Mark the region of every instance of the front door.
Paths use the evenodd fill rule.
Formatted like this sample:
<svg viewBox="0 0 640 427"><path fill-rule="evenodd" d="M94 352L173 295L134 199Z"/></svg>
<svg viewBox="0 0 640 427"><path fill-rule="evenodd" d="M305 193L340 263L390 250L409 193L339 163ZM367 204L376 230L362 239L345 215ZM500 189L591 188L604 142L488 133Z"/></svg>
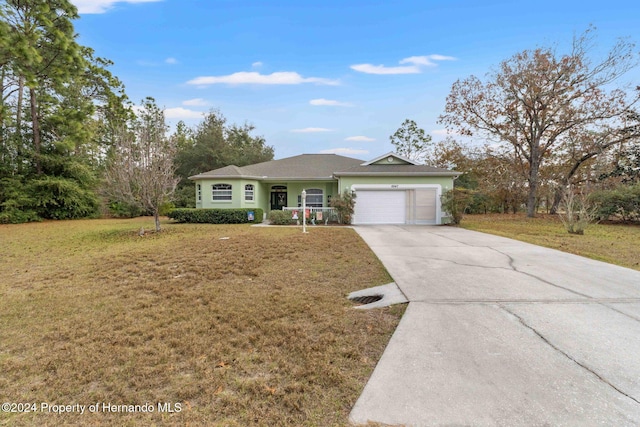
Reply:
<svg viewBox="0 0 640 427"><path fill-rule="evenodd" d="M270 210L282 210L282 208L287 206L287 190L286 186L273 186L271 190L270 205Z"/></svg>

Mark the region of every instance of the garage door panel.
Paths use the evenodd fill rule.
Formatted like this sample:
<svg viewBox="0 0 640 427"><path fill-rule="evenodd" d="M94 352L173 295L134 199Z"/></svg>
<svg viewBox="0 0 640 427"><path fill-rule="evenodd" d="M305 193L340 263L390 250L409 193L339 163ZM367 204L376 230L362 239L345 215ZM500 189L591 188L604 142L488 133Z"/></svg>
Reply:
<svg viewBox="0 0 640 427"><path fill-rule="evenodd" d="M358 191L356 201L354 212L354 224L404 224L406 215L406 191Z"/></svg>
<svg viewBox="0 0 640 427"><path fill-rule="evenodd" d="M415 210L416 214L415 218L417 223L434 223L436 220L436 201L437 193L436 189L418 189L416 192L416 201Z"/></svg>

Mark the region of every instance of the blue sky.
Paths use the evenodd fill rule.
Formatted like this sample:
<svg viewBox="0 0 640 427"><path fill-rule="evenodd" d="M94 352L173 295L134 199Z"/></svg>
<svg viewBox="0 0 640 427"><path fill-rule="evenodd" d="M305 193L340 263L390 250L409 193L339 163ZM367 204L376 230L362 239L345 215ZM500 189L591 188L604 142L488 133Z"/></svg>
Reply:
<svg viewBox="0 0 640 427"><path fill-rule="evenodd" d="M127 94L135 104L148 95L154 97L172 125L181 120L195 126L204 112L217 108L233 123L252 123L280 158L305 153L330 152L368 160L392 150L389 138L407 117L414 120L437 141L445 138L443 127L436 123L453 82L473 74L481 78L514 53L542 46L556 46L559 53L567 52L573 36L584 32L592 23L598 30L592 57L598 59L622 36L640 44L640 5L637 1L539 0L534 2L483 0L394 1L324 0L320 2L280 0L70 0L78 7L81 18L74 22L80 43L94 48L97 55L116 62L110 70L124 82ZM640 70L636 68L619 83L640 84Z"/></svg>

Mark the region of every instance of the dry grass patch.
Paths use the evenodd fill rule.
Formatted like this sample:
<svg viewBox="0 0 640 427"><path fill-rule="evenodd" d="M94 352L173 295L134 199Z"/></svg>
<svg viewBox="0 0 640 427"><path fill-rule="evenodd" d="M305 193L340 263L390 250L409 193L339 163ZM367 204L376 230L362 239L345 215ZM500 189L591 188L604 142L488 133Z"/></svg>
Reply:
<svg viewBox="0 0 640 427"><path fill-rule="evenodd" d="M347 425L347 417L403 313L404 307L367 311L351 310L345 295L354 290L390 282L390 278L378 260L353 230L342 228L312 228L306 236L296 229L231 226L165 224L166 232L138 237L137 230L152 224L150 219L80 221L0 226L0 294L0 401L90 405L102 401L116 405L155 404L154 413L94 413L57 415L40 413L14 414L0 413L0 424L21 425L268 425ZM180 413L158 412L157 402L180 403Z"/></svg>
<svg viewBox="0 0 640 427"><path fill-rule="evenodd" d="M586 230L584 235L568 234L558 217L550 215L540 215L535 218L528 218L523 214L490 214L488 215L466 215L463 220L461 226L468 229L494 234L527 242L635 269L640 271L640 226L624 224L592 224Z"/></svg>

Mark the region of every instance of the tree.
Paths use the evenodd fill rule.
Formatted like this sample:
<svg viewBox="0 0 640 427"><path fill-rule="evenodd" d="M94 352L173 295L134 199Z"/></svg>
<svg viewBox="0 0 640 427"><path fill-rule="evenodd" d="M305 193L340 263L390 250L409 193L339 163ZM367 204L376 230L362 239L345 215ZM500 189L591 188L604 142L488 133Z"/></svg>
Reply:
<svg viewBox="0 0 640 427"><path fill-rule="evenodd" d="M41 119L43 115L41 102L47 97L46 90L58 91L74 76L81 74L85 66L80 47L76 42L72 20L78 18L76 7L67 0L32 0L28 1L8 0L0 4L0 14L10 30L9 36L3 44L0 57L7 55L10 59L7 64L18 85L16 113L16 132L21 132L24 89L28 89L33 157L37 174L42 174L40 154L42 150Z"/></svg>
<svg viewBox="0 0 640 427"><path fill-rule="evenodd" d="M406 119L394 134L390 136L391 143L396 147L395 152L402 156L420 163L424 163L428 160L431 160L429 155L432 149L431 143L432 137L426 134L424 130L418 127L414 120Z"/></svg>
<svg viewBox="0 0 640 427"><path fill-rule="evenodd" d="M623 184L631 184L640 183L640 138L637 137L640 133L640 113L636 112L631 112L628 117L631 123L627 128L629 135L635 137L633 143L629 144L617 152L613 163L613 170L604 173L599 176L600 180L613 177L618 177Z"/></svg>
<svg viewBox="0 0 640 427"><path fill-rule="evenodd" d="M78 17L75 7L67 0L0 1L0 179L3 189L0 193L0 214L5 222L18 222L43 219L77 218L96 215L99 207L96 191L99 163L108 149L99 136L104 133L103 111L121 109L125 99L122 84L106 70L110 62L101 58L94 58L92 49L78 45L72 21Z"/></svg>
<svg viewBox="0 0 640 427"><path fill-rule="evenodd" d="M521 208L524 199L521 174L511 152L487 145L481 147L461 144L449 136L447 139L436 144L433 156L432 164L437 167L459 171L464 173L454 181L454 187L472 190L470 202L465 208L469 213L506 212L516 212Z"/></svg>
<svg viewBox="0 0 640 427"><path fill-rule="evenodd" d="M609 88L612 83L637 64L634 45L624 40L619 41L601 62L593 63L587 58L592 45L592 28L573 40L571 53L558 57L550 47L523 51L504 61L498 71L488 76L488 82L483 82L474 76L455 82L447 98L445 112L440 117L440 122L463 135L482 137L510 147L518 165L525 175L527 186L527 215L532 218L535 214L541 167L554 154L567 153L575 147L574 158L579 161L584 157L591 158L616 142L625 142L620 134L624 117L640 96L640 90L629 99L623 90ZM583 147L581 143L590 132L599 135Z"/></svg>
<svg viewBox="0 0 640 427"><path fill-rule="evenodd" d="M183 123L179 123L174 134L179 142L179 147L176 160L177 168L177 174L181 179L176 192L178 197L175 205L189 207L194 201L193 183L189 182L188 177L202 172L230 165L243 166L272 160L274 155L273 147L266 145L265 139L260 136L253 136L254 126L246 123L241 126L234 124L228 125L227 120L219 110L212 110L206 115L201 123L193 130L187 128Z"/></svg>
<svg viewBox="0 0 640 427"><path fill-rule="evenodd" d="M152 213L155 221L155 231L161 231L159 219L161 205L165 203L174 191L179 179L175 177L174 159L176 154L176 140L166 136L168 128L165 123L164 113L158 108L152 98L146 98L142 103L142 110L129 128L121 128L117 134L113 157L106 170L105 177L106 182L105 192L115 200L137 206Z"/></svg>
<svg viewBox="0 0 640 427"><path fill-rule="evenodd" d="M252 136L251 134L255 129L254 125L246 124L240 126L233 124L227 126L227 120L219 110L212 110L204 118L194 131L190 131L181 126L176 129L176 134L181 140L181 148L178 154L177 162L178 166L178 174L184 182L189 176L206 171L230 165L243 166L272 160L274 152L272 146L267 146L264 138L260 136Z"/></svg>

